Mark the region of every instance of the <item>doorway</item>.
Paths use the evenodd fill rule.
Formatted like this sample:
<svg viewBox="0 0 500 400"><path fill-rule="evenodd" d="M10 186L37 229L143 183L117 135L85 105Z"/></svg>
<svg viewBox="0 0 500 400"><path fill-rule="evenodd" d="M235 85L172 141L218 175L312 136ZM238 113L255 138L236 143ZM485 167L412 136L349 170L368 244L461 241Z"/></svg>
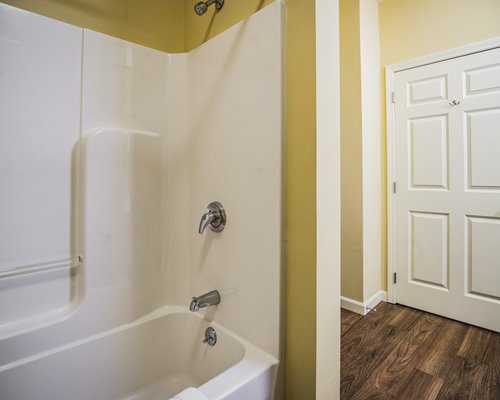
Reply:
<svg viewBox="0 0 500 400"><path fill-rule="evenodd" d="M389 179L393 182L389 196L389 299L398 303L496 331L500 331L500 158L500 43L489 41L484 43L438 54L409 63L388 67L388 145Z"/></svg>

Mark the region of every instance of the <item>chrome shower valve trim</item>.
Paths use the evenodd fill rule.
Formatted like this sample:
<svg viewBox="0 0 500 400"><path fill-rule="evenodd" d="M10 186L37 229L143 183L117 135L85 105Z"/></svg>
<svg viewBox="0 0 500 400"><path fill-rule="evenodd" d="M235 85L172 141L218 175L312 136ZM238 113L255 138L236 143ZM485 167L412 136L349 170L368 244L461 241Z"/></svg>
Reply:
<svg viewBox="0 0 500 400"><path fill-rule="evenodd" d="M216 201L209 204L201 218L198 231L201 235L207 227L214 232L220 232L224 229L226 222L226 214L224 208L221 203Z"/></svg>

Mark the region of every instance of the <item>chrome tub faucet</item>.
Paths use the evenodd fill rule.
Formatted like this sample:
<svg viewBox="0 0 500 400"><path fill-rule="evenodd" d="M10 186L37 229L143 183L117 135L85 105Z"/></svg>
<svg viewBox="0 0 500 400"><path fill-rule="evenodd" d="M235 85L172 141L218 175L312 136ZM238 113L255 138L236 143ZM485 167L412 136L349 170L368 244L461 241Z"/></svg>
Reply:
<svg viewBox="0 0 500 400"><path fill-rule="evenodd" d="M193 297L189 307L190 311L194 312L199 311L200 308L204 308L206 307L218 305L220 303L221 299L219 292L216 289L206 293L202 295L197 297Z"/></svg>

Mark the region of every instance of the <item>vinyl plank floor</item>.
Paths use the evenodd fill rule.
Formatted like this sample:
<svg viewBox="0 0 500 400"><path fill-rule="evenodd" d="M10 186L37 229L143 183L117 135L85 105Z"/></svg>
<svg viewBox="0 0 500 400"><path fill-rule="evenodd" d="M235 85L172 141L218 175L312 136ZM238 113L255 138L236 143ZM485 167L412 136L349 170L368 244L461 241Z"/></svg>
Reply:
<svg viewBox="0 0 500 400"><path fill-rule="evenodd" d="M447 399L500 400L500 334L399 305L382 303L377 306L377 311L372 311L364 317L346 310L341 311L341 340L342 344L341 357L341 400L352 400L384 399L393 400L422 400Z"/></svg>

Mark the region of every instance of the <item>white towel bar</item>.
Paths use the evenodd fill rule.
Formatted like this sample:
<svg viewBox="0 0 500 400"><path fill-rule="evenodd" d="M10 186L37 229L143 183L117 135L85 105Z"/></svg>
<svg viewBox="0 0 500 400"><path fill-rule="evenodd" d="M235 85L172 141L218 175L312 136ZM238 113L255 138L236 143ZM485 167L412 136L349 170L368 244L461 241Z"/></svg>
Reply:
<svg viewBox="0 0 500 400"><path fill-rule="evenodd" d="M65 259L55 260L44 262L39 262L30 264L10 266L0 266L0 279L33 273L52 270L61 269L67 268L68 269L74 268L79 266L82 261L82 256L77 256Z"/></svg>

